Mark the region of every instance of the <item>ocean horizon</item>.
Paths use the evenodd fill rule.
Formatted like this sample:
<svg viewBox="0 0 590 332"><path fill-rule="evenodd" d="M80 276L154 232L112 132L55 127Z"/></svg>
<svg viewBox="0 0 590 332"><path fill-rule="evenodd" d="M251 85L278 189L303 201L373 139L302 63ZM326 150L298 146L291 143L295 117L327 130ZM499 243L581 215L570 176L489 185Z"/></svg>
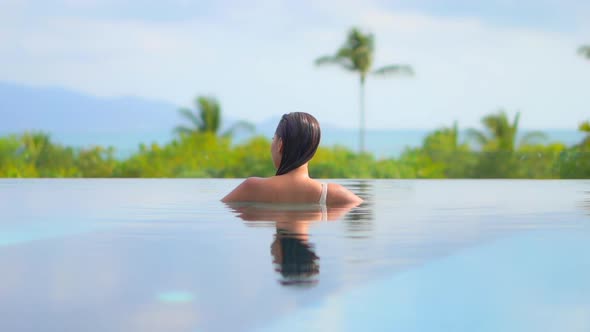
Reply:
<svg viewBox="0 0 590 332"><path fill-rule="evenodd" d="M155 143L162 145L170 142L177 136L170 131L159 132L114 132L110 133L100 132L57 132L49 133L54 142L78 148L100 145L106 147L114 147L116 158L123 159L128 157L139 150L140 144L148 145ZM424 138L435 129L368 129L365 142L367 152L371 153L379 158L399 157L405 149L421 146ZM340 128L328 128L322 130L322 137L320 146L325 147L341 146L356 151L358 150L358 129ZM580 131L569 129L540 129L546 136L544 143L560 142L568 146L574 145L581 141L584 135ZM234 137L233 144L238 145L255 136L263 136L271 138L273 132L257 131L256 133L247 135L242 133ZM465 143L466 139L465 131L460 131L460 141ZM521 136L533 130L522 130ZM1 137L12 133L0 133Z"/></svg>

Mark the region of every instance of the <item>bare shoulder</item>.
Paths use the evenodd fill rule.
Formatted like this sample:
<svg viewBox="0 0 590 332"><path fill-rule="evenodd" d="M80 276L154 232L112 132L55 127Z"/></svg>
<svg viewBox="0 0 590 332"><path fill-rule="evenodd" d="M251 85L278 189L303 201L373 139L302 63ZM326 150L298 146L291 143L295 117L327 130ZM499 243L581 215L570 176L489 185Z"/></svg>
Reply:
<svg viewBox="0 0 590 332"><path fill-rule="evenodd" d="M343 186L338 184L330 183L328 186L327 204L332 205L357 205L363 202L363 200L355 194L348 189Z"/></svg>
<svg viewBox="0 0 590 332"><path fill-rule="evenodd" d="M246 179L228 194L220 201L225 202L243 202L255 200L258 192L261 187L266 179L257 177L251 177Z"/></svg>

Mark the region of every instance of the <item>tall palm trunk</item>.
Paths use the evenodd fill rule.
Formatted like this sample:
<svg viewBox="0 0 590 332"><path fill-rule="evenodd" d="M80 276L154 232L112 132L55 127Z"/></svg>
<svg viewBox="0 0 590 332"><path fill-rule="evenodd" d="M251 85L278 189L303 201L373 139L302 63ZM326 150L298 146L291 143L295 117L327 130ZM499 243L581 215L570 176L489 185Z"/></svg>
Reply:
<svg viewBox="0 0 590 332"><path fill-rule="evenodd" d="M365 79L364 75L361 75L360 80L360 124L359 129L360 133L359 140L359 144L360 152L363 153L365 152L365 105L364 101L365 87Z"/></svg>
<svg viewBox="0 0 590 332"><path fill-rule="evenodd" d="M331 64L336 64L351 72L359 73L360 77L360 99L359 148L360 153L365 153L365 131L366 127L365 120L365 107L364 103L365 95L365 80L368 74L372 74L382 76L397 74L413 74L411 67L407 65L388 65L372 71L372 67L374 52L374 38L372 33L364 34L357 28L352 28L349 32L347 39L343 45L338 49L334 55L323 56L315 60L316 65Z"/></svg>

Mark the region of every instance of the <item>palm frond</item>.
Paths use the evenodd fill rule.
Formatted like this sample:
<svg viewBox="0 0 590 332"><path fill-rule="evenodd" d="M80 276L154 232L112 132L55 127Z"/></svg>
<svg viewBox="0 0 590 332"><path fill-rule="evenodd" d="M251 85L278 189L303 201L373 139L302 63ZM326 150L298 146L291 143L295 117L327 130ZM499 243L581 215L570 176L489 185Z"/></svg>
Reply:
<svg viewBox="0 0 590 332"><path fill-rule="evenodd" d="M502 129L503 125L501 120L499 116L498 116L494 114L492 115L488 115L484 117L481 121L484 126L494 137L498 137L502 135Z"/></svg>
<svg viewBox="0 0 590 332"><path fill-rule="evenodd" d="M484 146L489 142L489 140L484 133L478 130L474 129L468 129L466 133L467 139L475 142L478 144L483 147Z"/></svg>
<svg viewBox="0 0 590 332"><path fill-rule="evenodd" d="M198 107L201 120L201 124L199 127L199 131L204 132L208 132L217 133L221 124L221 109L218 101L213 97L199 97L197 100Z"/></svg>
<svg viewBox="0 0 590 332"><path fill-rule="evenodd" d="M335 65L339 65L345 69L350 71L354 71L356 70L354 66L349 58L337 55L335 56L325 56L318 58L315 62L316 66L329 65L327 64Z"/></svg>
<svg viewBox="0 0 590 332"><path fill-rule="evenodd" d="M400 75L413 76L414 72L411 66L407 65L403 65L395 64L397 65L392 65L384 66L380 68L373 71L372 74L379 76L385 76Z"/></svg>
<svg viewBox="0 0 590 332"><path fill-rule="evenodd" d="M520 117L520 112L517 112L513 121L513 123L511 127L514 132L515 135L517 131L518 130Z"/></svg>
<svg viewBox="0 0 590 332"><path fill-rule="evenodd" d="M176 128L175 126L174 132L182 136L183 135L190 135L194 133L196 129L192 129L185 126L177 126Z"/></svg>
<svg viewBox="0 0 590 332"><path fill-rule="evenodd" d="M185 118L191 122L192 126L195 126L193 127L198 128L200 126L201 122L200 120L195 113L193 113L190 109L186 108L181 108L180 110L179 108L179 113Z"/></svg>
<svg viewBox="0 0 590 332"><path fill-rule="evenodd" d="M366 48L367 52L373 53L374 49L374 35L371 33L363 33L358 27L353 27L349 32L347 36L347 40L341 49L349 49L353 50L362 48Z"/></svg>
<svg viewBox="0 0 590 332"><path fill-rule="evenodd" d="M482 120L483 125L494 137L500 141L507 141L511 135L512 127L508 119L506 112L502 109L496 113L485 116ZM518 119L515 119L516 123L518 122Z"/></svg>
<svg viewBox="0 0 590 332"><path fill-rule="evenodd" d="M355 49L348 47L350 46L345 45L337 50L336 55L335 53L334 57L340 59L345 58L350 59L353 57L355 50Z"/></svg>
<svg viewBox="0 0 590 332"><path fill-rule="evenodd" d="M330 55L325 55L327 56L322 56L316 59L314 62L315 65L318 66L329 64L334 64L338 63L339 59L338 57Z"/></svg>

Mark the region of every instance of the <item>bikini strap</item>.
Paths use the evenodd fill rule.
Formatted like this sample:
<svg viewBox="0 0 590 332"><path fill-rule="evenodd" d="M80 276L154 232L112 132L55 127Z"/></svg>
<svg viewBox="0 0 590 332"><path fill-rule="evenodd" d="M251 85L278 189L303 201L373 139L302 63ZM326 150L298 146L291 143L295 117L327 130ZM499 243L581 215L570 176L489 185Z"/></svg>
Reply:
<svg viewBox="0 0 590 332"><path fill-rule="evenodd" d="M321 183L322 186L322 190L319 203L321 205L326 205L327 197L328 184L326 183Z"/></svg>

